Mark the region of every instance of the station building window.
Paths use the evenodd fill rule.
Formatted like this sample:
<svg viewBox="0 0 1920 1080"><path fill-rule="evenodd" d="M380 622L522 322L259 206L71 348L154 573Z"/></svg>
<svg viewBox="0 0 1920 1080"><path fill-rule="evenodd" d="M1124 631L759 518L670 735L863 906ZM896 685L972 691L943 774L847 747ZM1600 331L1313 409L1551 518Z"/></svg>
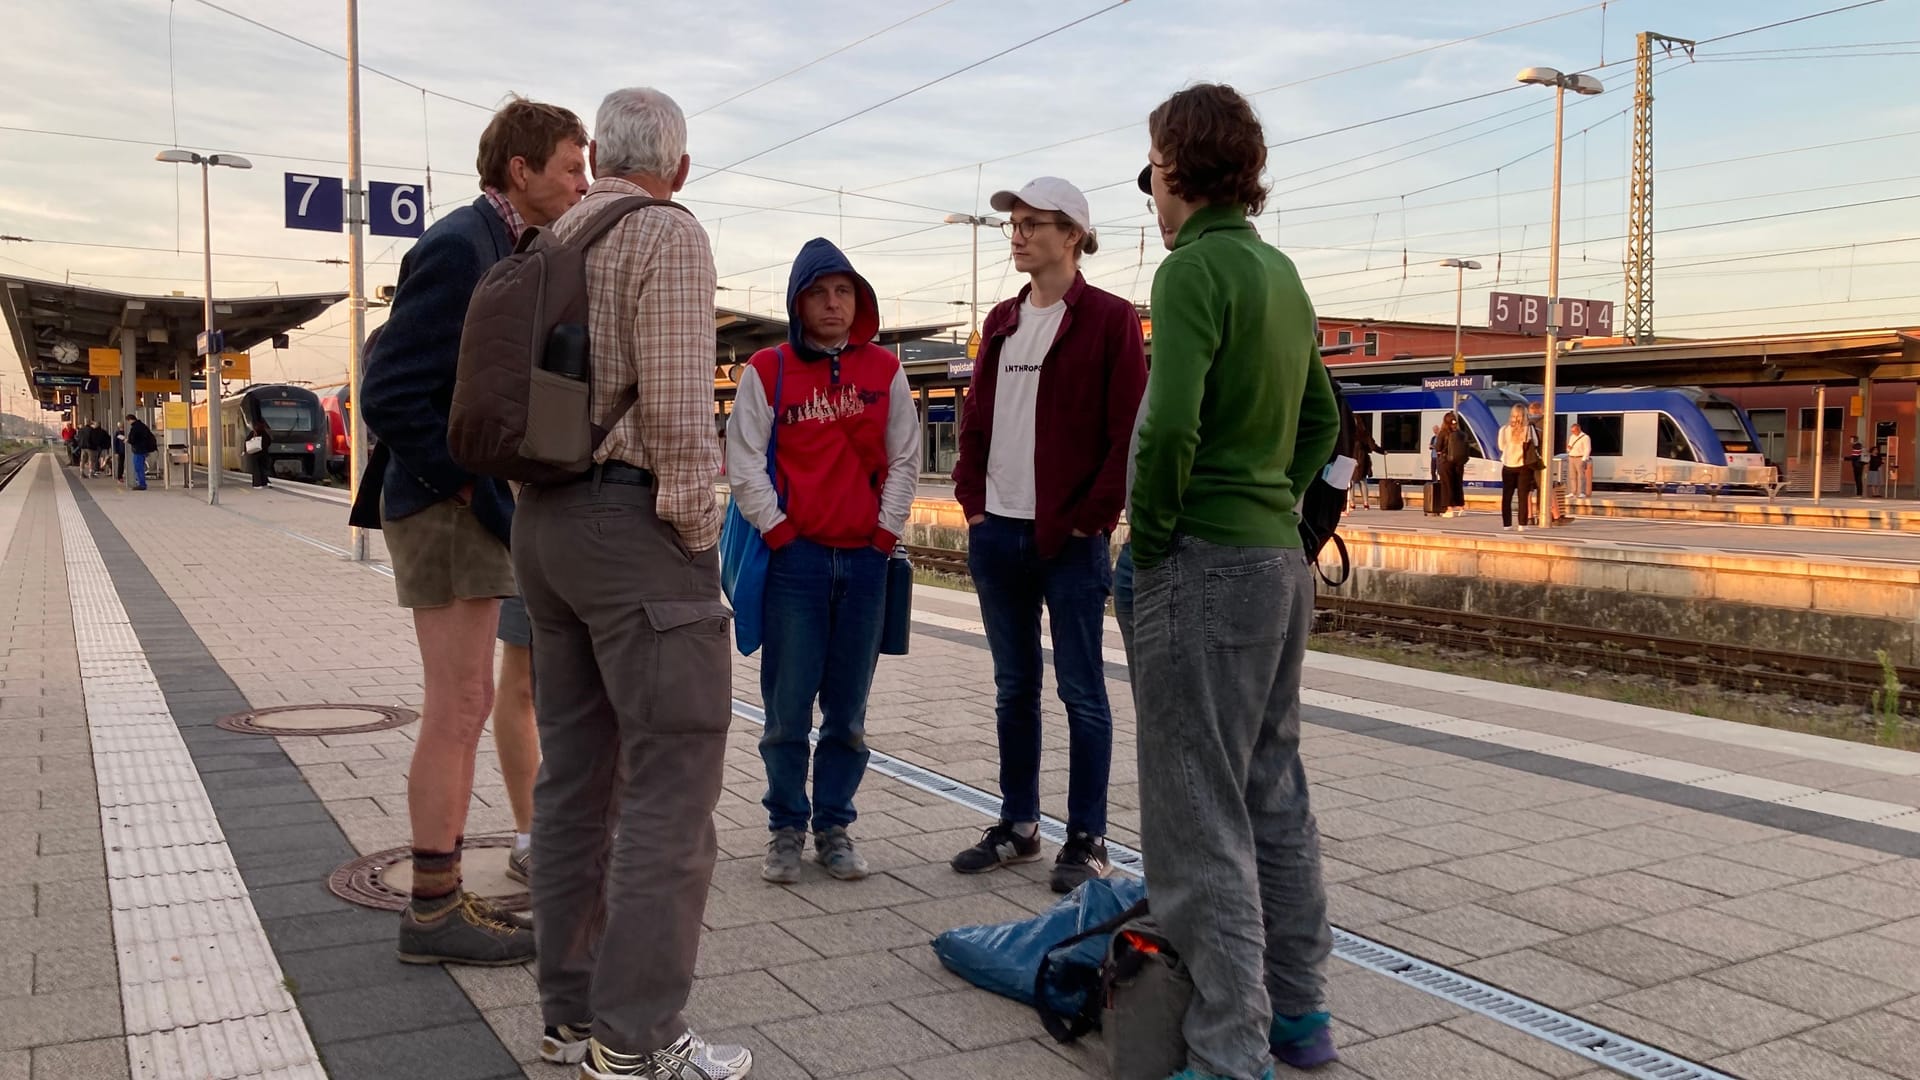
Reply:
<svg viewBox="0 0 1920 1080"><path fill-rule="evenodd" d="M1369 332L1364 335L1364 346L1363 355L1370 356L1379 356L1379 334L1375 332Z"/></svg>
<svg viewBox="0 0 1920 1080"><path fill-rule="evenodd" d="M1353 343L1353 336L1351 331L1347 330L1342 330L1337 332L1335 343L1339 345L1347 345Z"/></svg>

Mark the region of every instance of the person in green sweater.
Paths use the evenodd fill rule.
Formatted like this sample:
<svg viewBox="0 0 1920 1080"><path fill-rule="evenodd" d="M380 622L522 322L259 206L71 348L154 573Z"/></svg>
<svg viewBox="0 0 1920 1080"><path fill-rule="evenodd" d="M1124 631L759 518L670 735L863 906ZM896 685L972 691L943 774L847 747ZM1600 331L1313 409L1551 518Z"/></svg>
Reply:
<svg viewBox="0 0 1920 1080"><path fill-rule="evenodd" d="M1335 1061L1321 967L1331 947L1316 825L1299 752L1301 675L1315 597L1295 506L1336 445L1339 417L1329 377L1318 357L1314 310L1291 260L1260 239L1252 223L1266 199L1263 128L1248 102L1230 87L1202 84L1174 94L1149 117L1152 148L1140 185L1151 195L1168 255L1157 270L1152 291L1154 352L1136 440L1129 508L1133 577L1128 636L1137 713L1142 834L1154 914L1190 970L1195 992L1183 1026L1190 1066L1180 1079L1260 1080L1272 1074L1274 1060L1305 1069Z"/></svg>

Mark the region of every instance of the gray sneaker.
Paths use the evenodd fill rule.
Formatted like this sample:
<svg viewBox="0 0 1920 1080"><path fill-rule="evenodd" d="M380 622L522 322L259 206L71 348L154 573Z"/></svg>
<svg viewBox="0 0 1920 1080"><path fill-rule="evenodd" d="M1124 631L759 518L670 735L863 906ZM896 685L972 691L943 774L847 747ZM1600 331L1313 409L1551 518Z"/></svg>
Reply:
<svg viewBox="0 0 1920 1080"><path fill-rule="evenodd" d="M513 849L507 858L505 876L516 883L530 886L531 860L531 847Z"/></svg>
<svg viewBox="0 0 1920 1080"><path fill-rule="evenodd" d="M857 851L853 841L845 828L836 826L815 834L816 861L825 867L832 877L845 881L862 880L869 875L868 863Z"/></svg>
<svg viewBox="0 0 1920 1080"><path fill-rule="evenodd" d="M456 963L480 966L507 966L531 961L535 954L535 937L530 925L475 894L467 893L447 912L429 921L421 921L411 909L403 912L397 954L401 962L416 964Z"/></svg>
<svg viewBox="0 0 1920 1080"><path fill-rule="evenodd" d="M796 829L782 829L773 831L762 872L763 881L779 884L794 884L801 880L801 863L806 837L804 830Z"/></svg>
<svg viewBox="0 0 1920 1080"><path fill-rule="evenodd" d="M749 1074L753 1061L751 1052L744 1047L711 1045L689 1030L669 1047L647 1054L630 1055L612 1051L596 1039L592 1040L578 1072L581 1080L619 1080L638 1077L642 1080L741 1080Z"/></svg>

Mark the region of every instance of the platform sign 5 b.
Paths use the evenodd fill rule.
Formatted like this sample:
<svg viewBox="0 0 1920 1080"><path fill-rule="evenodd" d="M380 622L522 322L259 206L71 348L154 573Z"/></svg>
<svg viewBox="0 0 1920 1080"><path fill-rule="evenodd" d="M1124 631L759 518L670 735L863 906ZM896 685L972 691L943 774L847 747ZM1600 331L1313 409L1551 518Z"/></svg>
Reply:
<svg viewBox="0 0 1920 1080"><path fill-rule="evenodd" d="M286 173L284 186L285 226L289 228L338 233L349 220L342 178ZM372 235L409 238L419 238L425 227L426 198L424 185L375 181L368 184L367 224Z"/></svg>
<svg viewBox="0 0 1920 1080"><path fill-rule="evenodd" d="M1490 294L1488 328L1493 331L1539 335L1545 334L1549 327L1549 302L1546 296L1495 292ZM1553 321L1562 337L1612 336L1613 302L1562 297L1559 301L1559 318Z"/></svg>

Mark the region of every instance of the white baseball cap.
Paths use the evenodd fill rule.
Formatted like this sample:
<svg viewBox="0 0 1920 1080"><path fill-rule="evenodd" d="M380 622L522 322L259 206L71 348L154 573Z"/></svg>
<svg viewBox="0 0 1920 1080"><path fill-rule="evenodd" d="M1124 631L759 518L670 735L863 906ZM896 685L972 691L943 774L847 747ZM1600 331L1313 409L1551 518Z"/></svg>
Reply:
<svg viewBox="0 0 1920 1080"><path fill-rule="evenodd" d="M1090 211L1085 195L1071 183L1061 178L1048 176L1033 179L1017 192L1004 190L996 192L990 199L990 205L994 210L1004 213L1012 210L1016 200L1036 209L1059 212L1090 235L1094 232L1090 220Z"/></svg>

